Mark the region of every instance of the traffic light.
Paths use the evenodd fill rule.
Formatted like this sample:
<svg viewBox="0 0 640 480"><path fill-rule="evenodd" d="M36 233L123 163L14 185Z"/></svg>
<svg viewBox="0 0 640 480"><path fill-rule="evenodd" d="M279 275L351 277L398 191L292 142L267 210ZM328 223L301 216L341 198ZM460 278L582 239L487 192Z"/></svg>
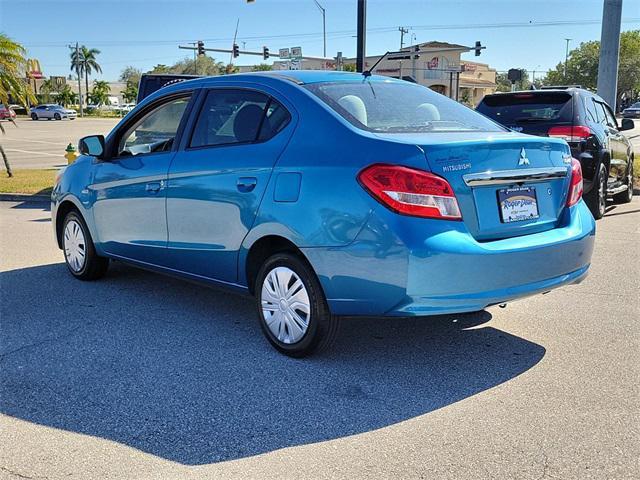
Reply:
<svg viewBox="0 0 640 480"><path fill-rule="evenodd" d="M240 55L239 48L239 46L238 45L234 43L232 49L233 57L236 58Z"/></svg>
<svg viewBox="0 0 640 480"><path fill-rule="evenodd" d="M475 56L480 56L481 52L481 51L484 47L481 46L481 42L480 41L476 41L475 44Z"/></svg>
<svg viewBox="0 0 640 480"><path fill-rule="evenodd" d="M205 55L205 51L204 42L200 40L197 43L197 53L200 57L201 56Z"/></svg>
<svg viewBox="0 0 640 480"><path fill-rule="evenodd" d="M269 48L265 46L263 46L263 59L266 60L270 57Z"/></svg>

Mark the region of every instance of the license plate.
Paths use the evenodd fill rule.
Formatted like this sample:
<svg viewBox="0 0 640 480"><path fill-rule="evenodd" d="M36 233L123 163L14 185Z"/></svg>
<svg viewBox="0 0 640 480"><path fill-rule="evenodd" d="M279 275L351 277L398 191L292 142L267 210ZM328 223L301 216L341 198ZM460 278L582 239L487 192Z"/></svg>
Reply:
<svg viewBox="0 0 640 480"><path fill-rule="evenodd" d="M514 188L502 189L498 190L498 201L502 223L508 223L535 219L539 217L535 187L516 187Z"/></svg>

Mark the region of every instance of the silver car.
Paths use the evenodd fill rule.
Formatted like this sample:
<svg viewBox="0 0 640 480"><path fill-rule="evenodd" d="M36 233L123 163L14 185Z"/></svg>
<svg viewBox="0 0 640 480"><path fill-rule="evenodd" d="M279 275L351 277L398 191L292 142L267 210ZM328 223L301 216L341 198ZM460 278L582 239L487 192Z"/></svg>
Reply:
<svg viewBox="0 0 640 480"><path fill-rule="evenodd" d="M42 104L44 105L39 105L31 109L31 116L32 120L47 119L61 120L65 118L72 120L76 118L77 114L75 110L66 108L56 104Z"/></svg>

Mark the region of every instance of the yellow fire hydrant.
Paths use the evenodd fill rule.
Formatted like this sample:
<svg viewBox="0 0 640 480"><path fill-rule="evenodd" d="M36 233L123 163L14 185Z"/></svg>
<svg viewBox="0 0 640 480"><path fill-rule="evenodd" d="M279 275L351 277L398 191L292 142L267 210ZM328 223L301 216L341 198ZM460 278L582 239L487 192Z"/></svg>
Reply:
<svg viewBox="0 0 640 480"><path fill-rule="evenodd" d="M66 158L69 165L73 163L78 157L79 156L76 151L76 148L71 144L73 143L69 143L65 150L66 153L65 153L64 157Z"/></svg>

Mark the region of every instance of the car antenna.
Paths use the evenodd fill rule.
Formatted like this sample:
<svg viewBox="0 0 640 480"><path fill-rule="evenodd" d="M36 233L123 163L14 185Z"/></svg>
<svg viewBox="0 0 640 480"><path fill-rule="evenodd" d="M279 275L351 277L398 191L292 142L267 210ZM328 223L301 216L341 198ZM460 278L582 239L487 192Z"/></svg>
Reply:
<svg viewBox="0 0 640 480"><path fill-rule="evenodd" d="M387 51L377 60L371 68L363 71L362 74L365 78L371 76L373 71L378 64L390 53L392 52L388 51Z"/></svg>

